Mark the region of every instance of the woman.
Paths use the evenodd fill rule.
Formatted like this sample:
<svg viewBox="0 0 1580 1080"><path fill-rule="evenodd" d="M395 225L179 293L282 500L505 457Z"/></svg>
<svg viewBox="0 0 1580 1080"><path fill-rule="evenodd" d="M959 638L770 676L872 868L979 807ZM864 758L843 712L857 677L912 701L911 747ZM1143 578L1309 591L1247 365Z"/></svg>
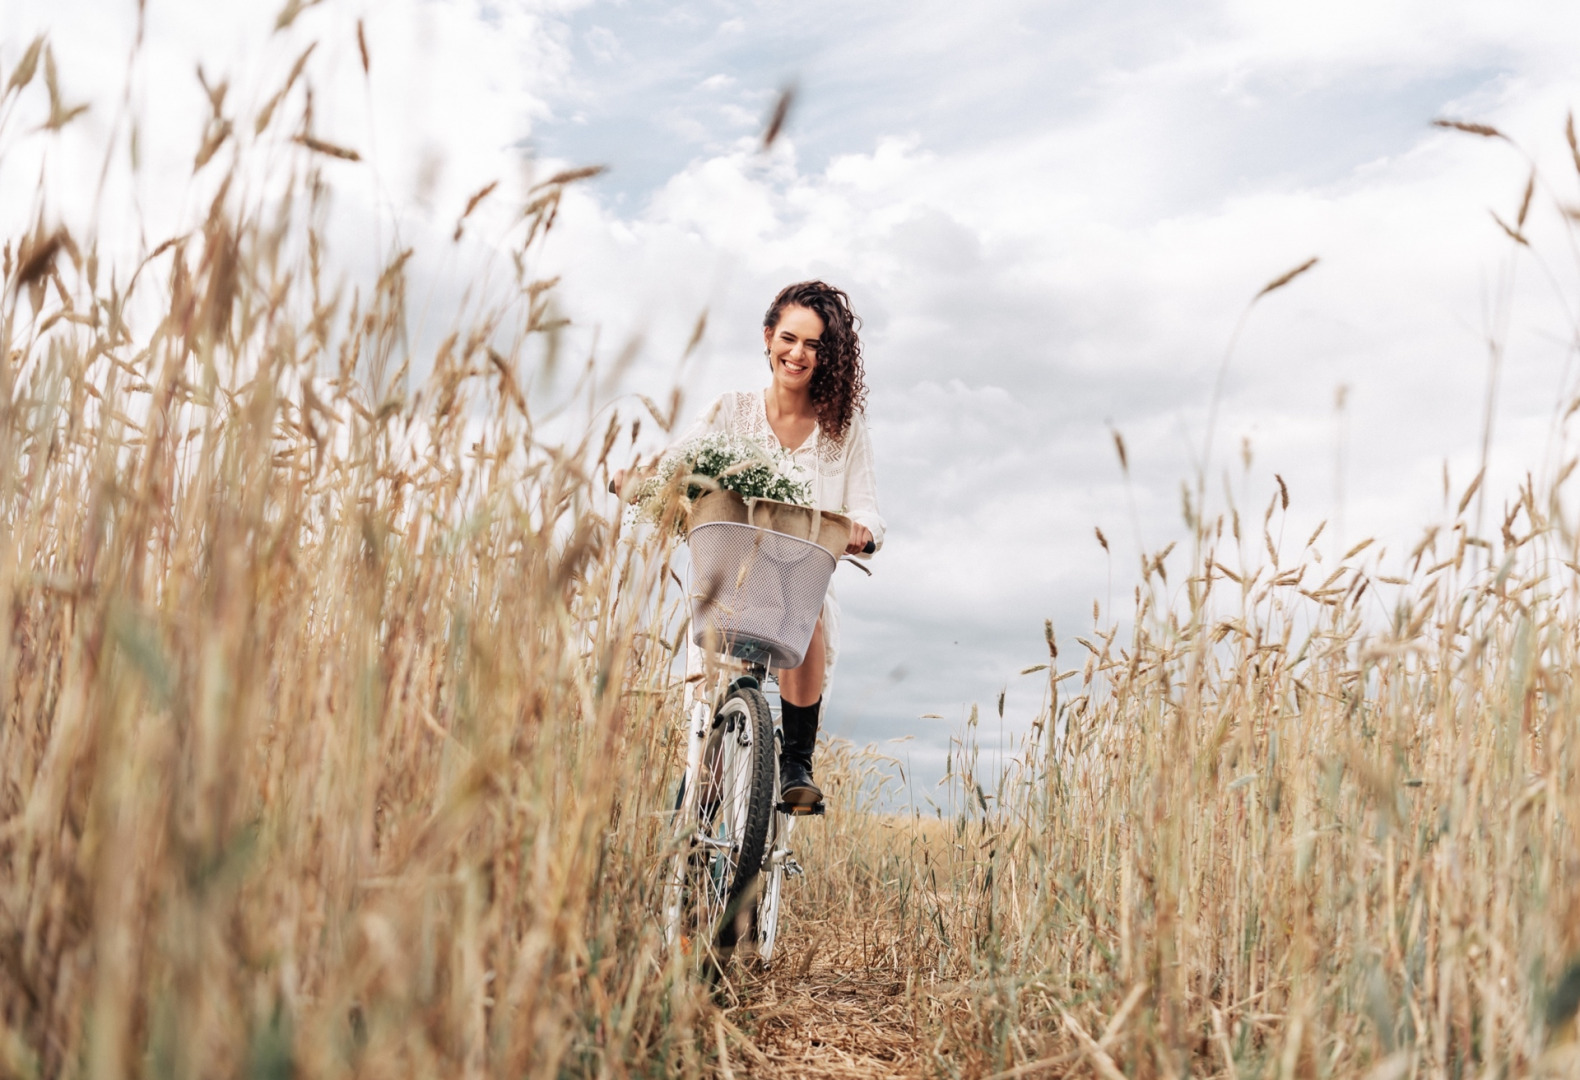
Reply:
<svg viewBox="0 0 1580 1080"><path fill-rule="evenodd" d="M845 292L819 280L789 285L777 295L764 316L763 337L772 382L762 392L725 393L687 434L686 439L719 432L747 436L788 450L796 477L810 483L815 508L846 514L854 522L847 553L862 554L869 542L881 549L885 528L877 503L871 442L863 415L866 393L857 319ZM822 704L838 653L839 634L838 607L831 587L802 665L778 672L784 741L781 757L782 801L793 806L816 806L823 796L813 780L812 761Z"/></svg>

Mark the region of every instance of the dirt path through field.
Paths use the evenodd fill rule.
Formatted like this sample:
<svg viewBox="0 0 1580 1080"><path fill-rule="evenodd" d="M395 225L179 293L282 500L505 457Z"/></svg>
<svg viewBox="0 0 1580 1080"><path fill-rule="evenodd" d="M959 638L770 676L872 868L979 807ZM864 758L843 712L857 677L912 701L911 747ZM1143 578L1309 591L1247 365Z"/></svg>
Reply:
<svg viewBox="0 0 1580 1080"><path fill-rule="evenodd" d="M739 1016L750 1032L753 1048L741 1047L744 1068L737 1073L759 1078L821 1077L882 1078L923 1076L927 1052L903 977L891 969L851 965L849 954L813 955L807 968L805 951L789 950L773 970L744 984Z"/></svg>

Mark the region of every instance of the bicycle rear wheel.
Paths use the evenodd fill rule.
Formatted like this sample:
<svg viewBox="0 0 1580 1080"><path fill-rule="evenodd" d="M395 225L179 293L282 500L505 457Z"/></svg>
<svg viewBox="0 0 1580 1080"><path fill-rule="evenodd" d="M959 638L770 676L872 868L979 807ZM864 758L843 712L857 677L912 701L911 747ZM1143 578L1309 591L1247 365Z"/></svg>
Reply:
<svg viewBox="0 0 1580 1080"><path fill-rule="evenodd" d="M772 718L766 697L756 688L740 687L732 691L718 711L704 748L695 797L690 803L694 832L681 854L683 882L682 935L707 944L720 966L730 958L738 941L750 931L774 808L775 755Z"/></svg>

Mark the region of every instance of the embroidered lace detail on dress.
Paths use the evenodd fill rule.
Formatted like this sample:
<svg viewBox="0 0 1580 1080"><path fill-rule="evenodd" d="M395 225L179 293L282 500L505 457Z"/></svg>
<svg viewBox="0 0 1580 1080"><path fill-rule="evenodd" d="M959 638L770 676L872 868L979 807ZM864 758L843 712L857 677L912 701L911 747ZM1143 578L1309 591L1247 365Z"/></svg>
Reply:
<svg viewBox="0 0 1580 1080"><path fill-rule="evenodd" d="M839 462L843 448L841 444L829 438L823 437L820 427L815 433L816 443L816 455L821 464L835 465Z"/></svg>
<svg viewBox="0 0 1580 1080"><path fill-rule="evenodd" d="M740 393L736 395L733 430L761 440L770 446L780 445L767 419L764 393ZM810 438L814 455L819 464L833 466L839 464L843 447L840 442L824 437L820 424L815 428Z"/></svg>
<svg viewBox="0 0 1580 1080"><path fill-rule="evenodd" d="M735 397L735 407L733 420L730 426L734 431L760 440L771 446L775 445L773 432L767 421L766 414L760 396L749 393L737 393Z"/></svg>

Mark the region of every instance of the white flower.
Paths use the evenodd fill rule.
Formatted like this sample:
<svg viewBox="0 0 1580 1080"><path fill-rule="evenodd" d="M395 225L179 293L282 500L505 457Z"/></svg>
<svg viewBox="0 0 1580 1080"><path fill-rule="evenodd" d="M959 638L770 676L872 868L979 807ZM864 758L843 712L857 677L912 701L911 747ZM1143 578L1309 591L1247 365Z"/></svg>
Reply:
<svg viewBox="0 0 1580 1080"><path fill-rule="evenodd" d="M654 474L640 485L632 503L639 516L656 522L664 520L669 509L679 499L688 504L711 490L730 490L744 498L762 498L806 506L812 505L810 485L789 475L791 456L781 448L770 448L750 437L720 433L708 435L683 443L664 457ZM676 528L683 528L683 515L674 515Z"/></svg>

